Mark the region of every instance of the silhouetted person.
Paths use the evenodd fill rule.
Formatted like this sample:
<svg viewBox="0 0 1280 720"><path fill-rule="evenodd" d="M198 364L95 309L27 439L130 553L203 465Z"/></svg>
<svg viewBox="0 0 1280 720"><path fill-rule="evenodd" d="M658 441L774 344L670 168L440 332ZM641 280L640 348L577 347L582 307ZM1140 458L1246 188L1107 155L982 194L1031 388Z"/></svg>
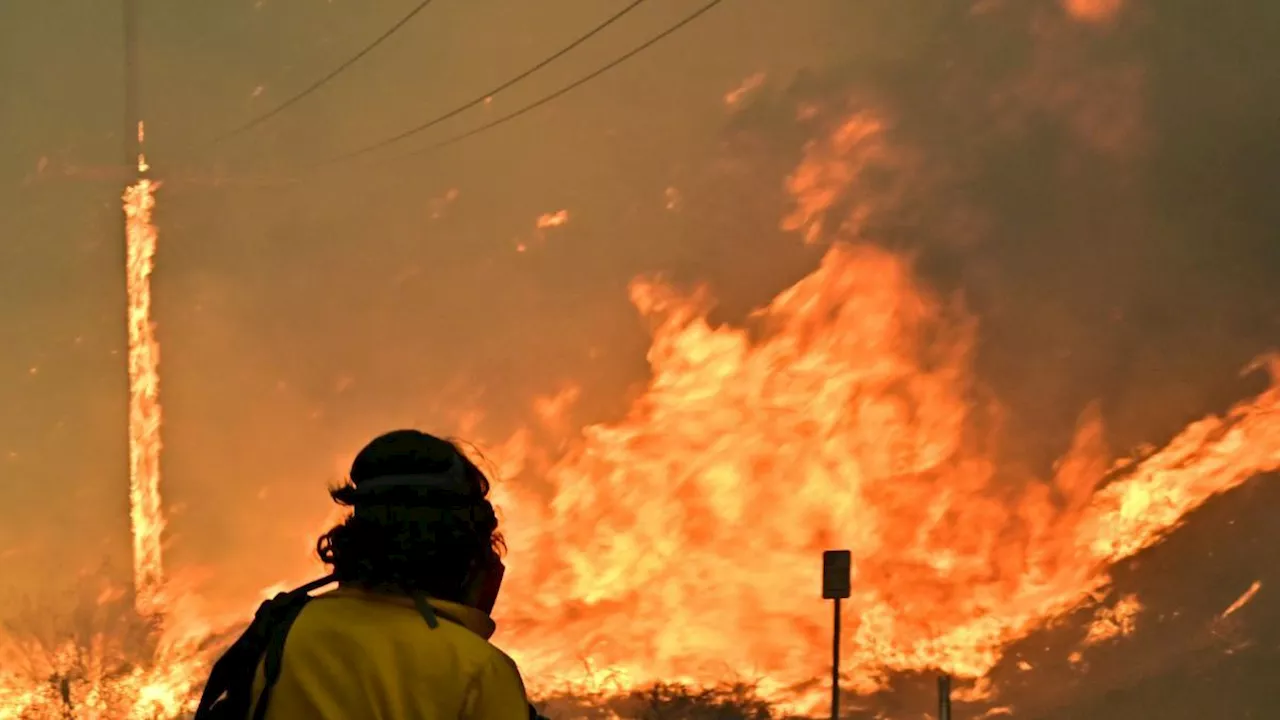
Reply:
<svg viewBox="0 0 1280 720"><path fill-rule="evenodd" d="M264 604L255 622L213 671L197 717L223 718L248 710L241 718L276 720L427 720L472 718L476 720L524 720L533 714L514 661L487 641L495 627L490 615L502 580L501 540L485 474L452 443L414 430L400 430L377 437L355 457L347 484L330 491L334 501L352 508L352 515L318 539L317 552L332 569L332 576ZM338 589L309 598L306 593L328 581L337 581ZM246 667L256 668L252 690L236 691L237 683L248 686ZM265 677L274 680L264 694Z"/></svg>

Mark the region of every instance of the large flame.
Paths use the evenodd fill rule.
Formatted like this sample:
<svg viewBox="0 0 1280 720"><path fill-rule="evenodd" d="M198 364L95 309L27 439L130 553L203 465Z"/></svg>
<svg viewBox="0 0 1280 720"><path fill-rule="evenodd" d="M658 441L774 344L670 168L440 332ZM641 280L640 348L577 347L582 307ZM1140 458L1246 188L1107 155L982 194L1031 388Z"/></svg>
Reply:
<svg viewBox="0 0 1280 720"><path fill-rule="evenodd" d="M534 684L589 683L593 677L626 686L654 681L762 678L778 693L824 676L830 627L817 584L821 550L840 546L853 550L855 576L844 640L844 683L856 692L879 688L888 672L939 669L963 677L980 678L1000 660L1004 646L1093 598L1109 584L1109 566L1157 542L1209 498L1280 466L1280 384L1216 417L1202 419L1141 460L1115 466L1106 455L1097 411L1085 411L1074 441L1049 479L1015 477L997 464L998 413L970 371L976 325L957 304L942 301L920 283L909 259L862 241L861 233L874 209L858 196L863 174L890 154L882 120L861 112L815 144L790 182L798 210L785 223L810 239L837 237L817 269L758 311L749 329L712 325L706 292L683 295L654 280L633 283L631 300L654 327L649 386L621 421L588 428L546 475L555 493L549 505L505 487L513 572L502 627ZM826 216L851 200L839 223Z"/></svg>
<svg viewBox="0 0 1280 720"><path fill-rule="evenodd" d="M126 221L126 263L129 399L129 421L130 499L135 589L139 610L144 613L155 612L164 583L162 559L162 538L164 523L160 494L161 410L159 399L159 347L154 332L150 278L153 270L158 234L152 218L158 184L147 178L142 178L127 188L123 196ZM139 156L139 171L146 171L145 159Z"/></svg>

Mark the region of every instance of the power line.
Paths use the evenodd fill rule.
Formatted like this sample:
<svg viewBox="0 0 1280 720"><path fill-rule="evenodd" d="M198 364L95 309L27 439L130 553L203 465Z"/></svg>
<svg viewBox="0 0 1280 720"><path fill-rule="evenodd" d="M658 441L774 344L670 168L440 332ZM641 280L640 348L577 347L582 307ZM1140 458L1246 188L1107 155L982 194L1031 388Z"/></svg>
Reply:
<svg viewBox="0 0 1280 720"><path fill-rule="evenodd" d="M309 86L285 100L275 107L220 135L209 141L210 145L217 144L252 129L273 118L295 104L318 90L340 75L386 41L431 4L434 0L423 0L388 29L349 59Z"/></svg>
<svg viewBox="0 0 1280 720"><path fill-rule="evenodd" d="M378 150L423 132L476 106L527 78L570 52L607 28L645 2L647 0L634 0L631 3L570 43L526 70L473 99L403 132L349 152L329 158L325 164L350 160Z"/></svg>
<svg viewBox="0 0 1280 720"><path fill-rule="evenodd" d="M722 0L711 0L673 25L592 72L516 110L470 130L456 135L421 149L407 153L401 157L411 157L434 151L458 143L518 118L563 96L614 69L685 27L724 1ZM338 162L356 156L358 152L335 157L313 168L318 170ZM370 148L383 146L394 140L389 139L370 146Z"/></svg>
<svg viewBox="0 0 1280 720"><path fill-rule="evenodd" d="M710 0L696 10L651 38L588 74L514 111L489 122L426 147L397 157L411 157L434 151L458 143L518 118L563 96L614 69L682 29L724 1ZM281 185L297 185L321 172L357 155L358 151L333 157L325 161L302 168L300 174L277 183ZM389 143L389 139L373 144L380 147Z"/></svg>
<svg viewBox="0 0 1280 720"><path fill-rule="evenodd" d="M547 104L615 68L683 28L722 2L724 0L711 0L675 24L607 64L569 84L543 97L508 114L470 130L459 134L430 146L407 154L413 156L440 149L457 143L504 124Z"/></svg>

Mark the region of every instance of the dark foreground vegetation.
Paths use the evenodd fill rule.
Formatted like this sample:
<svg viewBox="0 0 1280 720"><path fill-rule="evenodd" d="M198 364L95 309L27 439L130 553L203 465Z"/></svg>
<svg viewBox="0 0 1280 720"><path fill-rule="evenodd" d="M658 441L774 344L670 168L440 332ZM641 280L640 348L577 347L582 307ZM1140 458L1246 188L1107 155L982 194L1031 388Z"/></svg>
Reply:
<svg viewBox="0 0 1280 720"><path fill-rule="evenodd" d="M747 684L729 684L707 688L695 688L672 684L661 684L613 696L595 696L555 695L541 699L537 704L542 712L553 720L583 719L588 720L607 720L615 718L630 720L772 720L782 717Z"/></svg>

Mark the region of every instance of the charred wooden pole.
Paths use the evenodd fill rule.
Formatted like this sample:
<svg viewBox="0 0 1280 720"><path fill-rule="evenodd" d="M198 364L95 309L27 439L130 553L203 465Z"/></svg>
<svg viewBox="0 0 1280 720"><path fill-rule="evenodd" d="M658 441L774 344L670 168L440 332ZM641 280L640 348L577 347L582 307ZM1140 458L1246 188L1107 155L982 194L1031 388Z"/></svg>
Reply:
<svg viewBox="0 0 1280 720"><path fill-rule="evenodd" d="M139 102L139 67L137 25L137 0L122 0L124 52L124 123L122 140L125 167L137 168L140 151L139 128L140 117Z"/></svg>
<svg viewBox="0 0 1280 720"><path fill-rule="evenodd" d="M823 552L823 598L833 600L833 620L831 720L840 720L840 652L841 630L841 600L849 598L851 594L851 552L847 550L833 550Z"/></svg>
<svg viewBox="0 0 1280 720"><path fill-rule="evenodd" d="M949 675L943 674L938 677L939 714L938 714L939 720L951 720L951 679Z"/></svg>

